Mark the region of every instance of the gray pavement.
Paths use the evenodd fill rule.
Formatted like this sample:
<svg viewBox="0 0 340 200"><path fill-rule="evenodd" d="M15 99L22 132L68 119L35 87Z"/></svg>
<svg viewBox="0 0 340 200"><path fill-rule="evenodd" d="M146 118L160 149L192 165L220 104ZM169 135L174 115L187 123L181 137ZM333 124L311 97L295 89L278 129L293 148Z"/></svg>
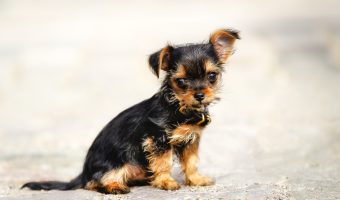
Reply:
<svg viewBox="0 0 340 200"><path fill-rule="evenodd" d="M1 0L0 8L0 199L27 199L31 200L48 199L256 199L340 199L340 14L338 1L297 0L279 1L258 0L252 1L212 1L208 3L201 1L141 1L121 3L113 1L69 1ZM88 147L103 126L122 110L152 95L159 87L159 81L151 74L146 62L147 56L169 42L176 44L207 40L209 33L218 28L227 26L239 29L242 37L237 46L237 51L228 63L224 77L224 88L221 94L222 101L211 108L213 122L205 131L200 152L201 161L200 170L216 180L216 185L207 187L184 187L177 191L163 191L146 186L133 188L128 195L104 195L84 190L66 191L32 191L19 189L24 182L34 180L69 180L79 173ZM175 178L183 183L177 164L173 172Z"/></svg>

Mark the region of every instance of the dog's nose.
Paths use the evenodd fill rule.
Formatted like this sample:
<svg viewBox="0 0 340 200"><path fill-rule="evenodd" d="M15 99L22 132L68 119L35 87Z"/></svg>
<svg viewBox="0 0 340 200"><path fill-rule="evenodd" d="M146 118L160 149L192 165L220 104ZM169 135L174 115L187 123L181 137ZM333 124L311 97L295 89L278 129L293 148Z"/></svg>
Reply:
<svg viewBox="0 0 340 200"><path fill-rule="evenodd" d="M194 96L197 101L202 101L204 98L204 93L196 93Z"/></svg>

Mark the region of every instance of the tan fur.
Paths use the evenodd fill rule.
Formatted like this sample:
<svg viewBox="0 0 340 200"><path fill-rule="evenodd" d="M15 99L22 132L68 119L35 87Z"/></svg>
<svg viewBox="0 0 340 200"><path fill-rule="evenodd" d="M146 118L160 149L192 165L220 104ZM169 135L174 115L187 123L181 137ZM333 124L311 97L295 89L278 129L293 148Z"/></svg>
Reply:
<svg viewBox="0 0 340 200"><path fill-rule="evenodd" d="M178 100L180 105L180 109L183 110L185 110L191 108L190 105L192 105L197 102L196 101L194 97L194 93L195 93L193 90L189 89L185 92L186 93L182 92L176 93L176 96Z"/></svg>
<svg viewBox="0 0 340 200"><path fill-rule="evenodd" d="M202 91L205 95L205 101L210 102L211 102L216 99L216 95L220 89L221 85L221 75L222 69L218 67L209 60L208 60L204 62L206 71L207 74L213 72L217 73L217 79L215 83L211 86L204 89Z"/></svg>
<svg viewBox="0 0 340 200"><path fill-rule="evenodd" d="M179 126L169 134L170 142L170 144L174 144L173 145L181 143L186 143L191 142L189 143L194 143L195 141L200 139L202 127L194 125L185 124Z"/></svg>
<svg viewBox="0 0 340 200"><path fill-rule="evenodd" d="M147 140L146 138L142 144L144 151L151 153L153 152L154 148L153 142L152 138L147 138Z"/></svg>
<svg viewBox="0 0 340 200"><path fill-rule="evenodd" d="M158 62L160 69L165 70L167 70L168 66L168 63L170 55L170 49L169 49L170 47L168 46L164 48L163 48L160 53L159 58L159 64Z"/></svg>
<svg viewBox="0 0 340 200"><path fill-rule="evenodd" d="M145 177L145 172L141 167L129 164L126 164L122 167L117 169L113 169L105 173L102 178L101 178L99 183L92 181L88 182L85 187L86 189L93 190L99 190L97 189L102 188L108 193L125 193L129 192L129 189L127 185L127 182L131 180L143 180L147 177Z"/></svg>
<svg viewBox="0 0 340 200"><path fill-rule="evenodd" d="M186 73L185 68L183 65L179 65L177 70L173 76L171 80L171 84L174 91L174 98L179 101L180 106L179 111L183 113L187 110L192 109L196 109L197 111L201 111L201 108L194 108L190 106L193 105L197 103L197 102L194 97L194 94L198 91L195 91L189 88L185 92L180 88L177 86L176 79L181 78L186 78ZM206 103L208 104L216 99L216 94L220 88L221 84L221 72L223 71L209 60L208 60L204 62L205 69L207 74L211 72L213 72L217 73L217 79L215 83L203 89L202 92L204 93L205 97L203 104Z"/></svg>
<svg viewBox="0 0 340 200"><path fill-rule="evenodd" d="M149 164L150 169L154 174L156 176L164 174L170 174L172 165L173 155L171 150L168 151L159 155L154 155L150 160L150 166Z"/></svg>
<svg viewBox="0 0 340 200"><path fill-rule="evenodd" d="M233 45L235 41L237 38L226 30L220 29L222 30L218 30L213 33L210 38L210 43L213 44L215 51L216 52L219 59L220 63L225 63L229 56L232 54L233 50Z"/></svg>
<svg viewBox="0 0 340 200"><path fill-rule="evenodd" d="M204 101L211 102L215 100L216 98L216 93L218 89L219 88L206 88L201 91L204 93L205 97Z"/></svg>
<svg viewBox="0 0 340 200"><path fill-rule="evenodd" d="M185 68L183 65L179 65L176 72L173 76L175 79L178 78L185 78L186 77L186 73Z"/></svg>
<svg viewBox="0 0 340 200"><path fill-rule="evenodd" d="M141 167L129 164L125 164L124 166L118 169L113 169L109 171L104 174L100 181L102 185L106 185L112 182L118 182L124 184L129 180L140 180L145 178L145 172Z"/></svg>
<svg viewBox="0 0 340 200"><path fill-rule="evenodd" d="M182 169L185 176L185 181L186 185L197 186L204 186L211 185L214 183L213 182L210 178L200 175L197 170L198 161L199 161L198 155L198 151L199 141L198 140L193 143L187 145L180 156L180 160Z"/></svg>
<svg viewBox="0 0 340 200"><path fill-rule="evenodd" d="M157 176L156 175L153 181L151 183L152 186L158 188L165 190L176 190L180 188L180 185L169 175L171 174L161 174Z"/></svg>
<svg viewBox="0 0 340 200"><path fill-rule="evenodd" d="M173 154L172 150L167 151L160 154L157 154L153 151L155 150L153 142L151 138L147 138L143 143L144 152L145 151L149 153L149 154L147 158L149 162L149 166L150 170L153 174L151 184L154 187L166 190L175 190L180 188L180 186L171 176L171 171L173 160Z"/></svg>
<svg viewBox="0 0 340 200"><path fill-rule="evenodd" d="M129 187L124 184L117 182L112 182L104 186L104 188L107 193L116 194L124 194L130 192L130 191Z"/></svg>
<svg viewBox="0 0 340 200"><path fill-rule="evenodd" d="M206 73L213 72L220 73L222 71L221 68L218 67L214 64L208 59L208 61L207 59L204 63L204 65L206 72Z"/></svg>
<svg viewBox="0 0 340 200"><path fill-rule="evenodd" d="M175 96L176 98L179 102L180 106L180 110L182 110L187 109L187 105L191 105L195 100L193 97L194 91L190 90L190 89L185 92L183 92L183 90L177 86L176 79L181 78L186 78L186 73L185 68L183 65L179 65L176 72L173 76L172 81L172 87L175 93Z"/></svg>
<svg viewBox="0 0 340 200"><path fill-rule="evenodd" d="M101 184L105 186L108 185L113 182L126 183L127 181L127 172L125 168L123 167L118 169L113 169L109 171L104 174L100 181Z"/></svg>
<svg viewBox="0 0 340 200"><path fill-rule="evenodd" d="M92 181L87 182L86 187L85 185L85 189L89 190L93 190L94 191L98 190L98 188L102 187L100 186L102 185L97 182L92 180Z"/></svg>

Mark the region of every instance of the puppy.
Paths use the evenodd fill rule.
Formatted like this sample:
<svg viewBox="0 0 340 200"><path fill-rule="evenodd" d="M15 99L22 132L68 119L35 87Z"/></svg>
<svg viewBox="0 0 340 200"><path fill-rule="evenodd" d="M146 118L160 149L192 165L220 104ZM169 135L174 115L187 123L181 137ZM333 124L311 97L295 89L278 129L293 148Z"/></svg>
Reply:
<svg viewBox="0 0 340 200"><path fill-rule="evenodd" d="M33 190L69 190L81 188L111 194L129 193L129 186L140 183L148 183L154 187L166 190L177 190L181 186L170 176L174 156L178 156L185 179L185 184L192 186L205 186L214 184L212 179L202 175L197 171L198 151L202 130L211 121L208 109L209 104L219 99L216 94L220 87L223 65L232 53L235 40L240 38L237 31L223 29L215 31L211 36L208 43L173 46L168 45L149 57L149 64L154 74L158 77L161 69L166 72L160 91L151 97L125 110L108 123L99 134L91 146L86 157L82 172L74 179L69 182L48 181L44 182L30 182L22 185Z"/></svg>

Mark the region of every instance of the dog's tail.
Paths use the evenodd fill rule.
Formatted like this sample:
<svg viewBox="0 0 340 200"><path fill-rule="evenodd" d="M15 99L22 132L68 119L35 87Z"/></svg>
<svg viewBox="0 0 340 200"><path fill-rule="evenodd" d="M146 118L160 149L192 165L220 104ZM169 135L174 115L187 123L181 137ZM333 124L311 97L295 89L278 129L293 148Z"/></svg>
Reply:
<svg viewBox="0 0 340 200"><path fill-rule="evenodd" d="M25 184L21 187L21 189L27 187L33 190L71 190L80 188L83 186L82 181L82 174L81 174L69 182L50 181L38 182L29 182Z"/></svg>

